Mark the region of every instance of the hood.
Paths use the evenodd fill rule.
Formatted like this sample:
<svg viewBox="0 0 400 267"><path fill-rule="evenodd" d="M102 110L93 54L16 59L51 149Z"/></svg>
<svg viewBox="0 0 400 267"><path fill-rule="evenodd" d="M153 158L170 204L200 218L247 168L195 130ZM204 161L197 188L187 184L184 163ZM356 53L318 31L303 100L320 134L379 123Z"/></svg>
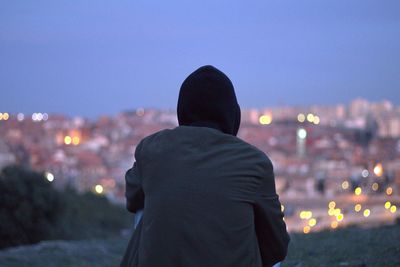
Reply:
<svg viewBox="0 0 400 267"><path fill-rule="evenodd" d="M200 126L214 128L219 130L227 134L237 135L240 123L240 108L237 101L233 85L229 78L223 72L212 66L207 65L199 68L188 76L184 81L180 89L177 110L178 119L179 125L192 126Z"/></svg>

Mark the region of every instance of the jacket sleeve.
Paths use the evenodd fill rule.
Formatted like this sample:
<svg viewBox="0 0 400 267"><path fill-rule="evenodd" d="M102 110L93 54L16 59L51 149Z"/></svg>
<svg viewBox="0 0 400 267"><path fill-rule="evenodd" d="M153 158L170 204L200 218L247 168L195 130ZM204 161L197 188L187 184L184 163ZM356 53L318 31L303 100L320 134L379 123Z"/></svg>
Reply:
<svg viewBox="0 0 400 267"><path fill-rule="evenodd" d="M144 208L144 194L142 186L142 181L140 176L139 165L138 166L139 151L141 148L141 142L137 147L135 153L136 162L134 163L132 168L127 171L125 175L126 189L125 193L126 201L126 208L131 212L135 213L139 210Z"/></svg>
<svg viewBox="0 0 400 267"><path fill-rule="evenodd" d="M255 228L259 246L263 267L271 266L276 263L282 261L286 257L288 245L290 239L286 229L285 223L283 220L283 214L281 210L281 204L278 196L276 193L272 163L269 160L266 172L262 180L262 183L256 195L254 203Z"/></svg>

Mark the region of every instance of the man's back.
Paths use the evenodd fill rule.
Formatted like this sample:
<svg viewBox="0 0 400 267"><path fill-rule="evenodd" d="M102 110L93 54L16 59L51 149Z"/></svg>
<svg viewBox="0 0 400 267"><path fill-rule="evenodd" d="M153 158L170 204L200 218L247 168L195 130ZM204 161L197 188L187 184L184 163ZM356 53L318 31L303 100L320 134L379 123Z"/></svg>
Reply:
<svg viewBox="0 0 400 267"><path fill-rule="evenodd" d="M139 239L138 258L139 266L174 266L261 266L262 260L265 266L281 259L286 253L288 238L279 208L279 203L275 190L272 165L267 156L256 148L235 137L211 128L203 127L180 126L172 130L165 130L144 139L137 148L135 168L127 172L127 185L129 179L138 179L144 194L144 214ZM127 186L128 203L129 194Z"/></svg>

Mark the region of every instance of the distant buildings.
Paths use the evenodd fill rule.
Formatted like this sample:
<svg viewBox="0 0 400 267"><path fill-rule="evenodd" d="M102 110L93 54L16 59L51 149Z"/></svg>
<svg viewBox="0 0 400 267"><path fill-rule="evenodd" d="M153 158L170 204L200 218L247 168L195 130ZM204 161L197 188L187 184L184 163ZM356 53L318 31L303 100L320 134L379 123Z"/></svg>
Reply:
<svg viewBox="0 0 400 267"><path fill-rule="evenodd" d="M352 186L359 184L370 187L376 176L373 171L376 164L383 164L383 177L389 177L378 186L393 186L393 194L399 194L400 188L400 108L387 101L371 103L363 99L356 99L348 105L297 107L274 107L262 109L243 109L239 137L263 150L273 160L278 189L282 196L294 196L351 194ZM175 110L138 109L121 113L114 117L103 116L95 120L88 120L80 117L70 118L64 116L40 113L30 114L8 114L0 119L0 167L13 163L29 165L35 169L51 172L55 176L54 183L59 186L73 186L80 191L95 190L97 184L102 186L102 192L115 199L123 200L125 171L132 166L134 159L133 155L135 147L142 138L161 129L177 127ZM369 171L368 179L361 179L363 171ZM378 194L384 191L368 189L372 194ZM345 190L341 185L344 181L350 184Z"/></svg>

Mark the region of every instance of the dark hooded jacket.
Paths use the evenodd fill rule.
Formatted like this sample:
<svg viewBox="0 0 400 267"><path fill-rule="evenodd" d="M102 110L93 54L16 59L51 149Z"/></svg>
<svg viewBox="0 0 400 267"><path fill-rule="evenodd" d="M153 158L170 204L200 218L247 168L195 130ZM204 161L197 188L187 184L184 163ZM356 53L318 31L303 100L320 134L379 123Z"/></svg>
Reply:
<svg viewBox="0 0 400 267"><path fill-rule="evenodd" d="M163 130L143 139L136 148L134 165L126 174L126 197L128 210L134 212L144 208L143 217L133 235L120 266L157 267L253 267L270 266L285 258L289 240L275 187L273 168L270 160L263 152L236 137L240 122L240 109L235 96L233 85L226 75L212 66L204 66L192 73L183 83L180 91L177 111L180 126L170 130Z"/></svg>

